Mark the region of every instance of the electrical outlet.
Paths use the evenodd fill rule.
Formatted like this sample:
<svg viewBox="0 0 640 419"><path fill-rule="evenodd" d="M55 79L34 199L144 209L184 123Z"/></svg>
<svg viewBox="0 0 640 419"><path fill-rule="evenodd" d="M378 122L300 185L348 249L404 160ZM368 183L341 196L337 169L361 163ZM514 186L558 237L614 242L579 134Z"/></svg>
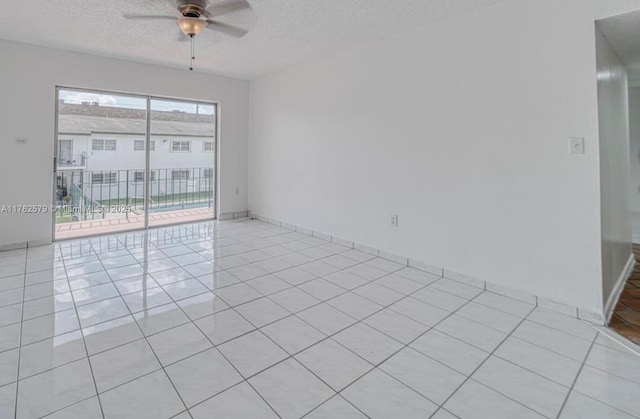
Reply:
<svg viewBox="0 0 640 419"><path fill-rule="evenodd" d="M396 214L392 214L390 217L390 222L392 227L397 227L399 226L398 221L398 215Z"/></svg>
<svg viewBox="0 0 640 419"><path fill-rule="evenodd" d="M15 139L15 143L19 145L23 145L27 144L28 140L28 138L26 137L18 137L16 138Z"/></svg>

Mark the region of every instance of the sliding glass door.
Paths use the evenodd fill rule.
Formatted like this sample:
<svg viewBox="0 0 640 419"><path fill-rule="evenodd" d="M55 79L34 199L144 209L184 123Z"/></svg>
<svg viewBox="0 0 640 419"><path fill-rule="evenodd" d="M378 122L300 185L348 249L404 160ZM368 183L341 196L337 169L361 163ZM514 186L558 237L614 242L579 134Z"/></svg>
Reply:
<svg viewBox="0 0 640 419"><path fill-rule="evenodd" d="M168 100L146 96L63 88L57 88L57 98L54 203L56 207L54 222L54 239L63 239L104 234L193 221L208 220L215 218L216 104Z"/></svg>

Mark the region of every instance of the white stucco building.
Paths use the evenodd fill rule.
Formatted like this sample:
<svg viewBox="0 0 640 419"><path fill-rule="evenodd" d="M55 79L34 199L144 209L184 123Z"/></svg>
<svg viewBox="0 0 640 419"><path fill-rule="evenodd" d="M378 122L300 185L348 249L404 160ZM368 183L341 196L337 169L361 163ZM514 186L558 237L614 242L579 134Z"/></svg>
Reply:
<svg viewBox="0 0 640 419"><path fill-rule="evenodd" d="M142 205L145 177L145 141L147 125L145 111L88 104L79 105L60 103L58 125L57 180L58 200L62 201L64 197L76 207L84 197L84 205L106 205L123 204ZM150 187L151 205L159 207L198 205L212 200L214 192L214 179L216 155L215 126L215 115L192 114L183 112L167 112L153 111L150 127L151 134L150 167Z"/></svg>

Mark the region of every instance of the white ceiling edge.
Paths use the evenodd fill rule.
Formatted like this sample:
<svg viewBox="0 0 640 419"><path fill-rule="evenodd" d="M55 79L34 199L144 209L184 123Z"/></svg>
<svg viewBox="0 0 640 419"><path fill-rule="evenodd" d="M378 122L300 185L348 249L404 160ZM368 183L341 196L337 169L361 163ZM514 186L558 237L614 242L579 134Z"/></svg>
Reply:
<svg viewBox="0 0 640 419"><path fill-rule="evenodd" d="M319 59L330 56L416 28L459 16L507 0L375 0L325 0L321 2L250 0L255 9L250 15L231 16L227 22L250 28L249 35L239 40L227 38L208 32L197 38L195 72L243 80L251 80ZM132 28L131 22L120 17L123 11L138 13L173 13L166 0L110 0L107 8L102 0L82 0L82 10L76 11L79 0L31 0L32 8L24 10L10 6L10 2L0 2L0 39L67 51L188 71L188 42L177 43L178 29L172 21L146 23ZM77 12L85 18L75 25L77 18L72 15ZM29 30L35 24L45 29L37 31ZM101 21L103 25L94 25L93 21ZM86 23L87 27L75 28ZM28 26L23 23L32 20Z"/></svg>
<svg viewBox="0 0 640 419"><path fill-rule="evenodd" d="M189 64L186 60L186 65L182 65L157 61L158 60L132 59L127 57L123 57L116 54L105 54L99 53L89 50L74 49L41 43L32 43L16 40L4 38L0 38L0 42L6 42L30 47L41 48L60 51L65 53L78 54L86 56L106 59L119 61L133 64L137 64L155 66L167 69L176 70L183 70L187 73L193 73L201 75L207 75L243 81L249 81L252 79L241 77L236 75L212 71L204 71L196 66L193 71L189 71Z"/></svg>

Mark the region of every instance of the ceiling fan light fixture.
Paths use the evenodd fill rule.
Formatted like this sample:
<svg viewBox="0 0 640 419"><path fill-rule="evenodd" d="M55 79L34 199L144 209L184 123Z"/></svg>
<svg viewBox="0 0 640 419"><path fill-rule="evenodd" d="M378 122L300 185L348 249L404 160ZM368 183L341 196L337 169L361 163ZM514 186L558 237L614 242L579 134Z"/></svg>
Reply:
<svg viewBox="0 0 640 419"><path fill-rule="evenodd" d="M185 35L190 36L196 36L200 34L207 25L208 23L204 20L198 18L190 17L183 17L177 20L177 24L180 29Z"/></svg>

